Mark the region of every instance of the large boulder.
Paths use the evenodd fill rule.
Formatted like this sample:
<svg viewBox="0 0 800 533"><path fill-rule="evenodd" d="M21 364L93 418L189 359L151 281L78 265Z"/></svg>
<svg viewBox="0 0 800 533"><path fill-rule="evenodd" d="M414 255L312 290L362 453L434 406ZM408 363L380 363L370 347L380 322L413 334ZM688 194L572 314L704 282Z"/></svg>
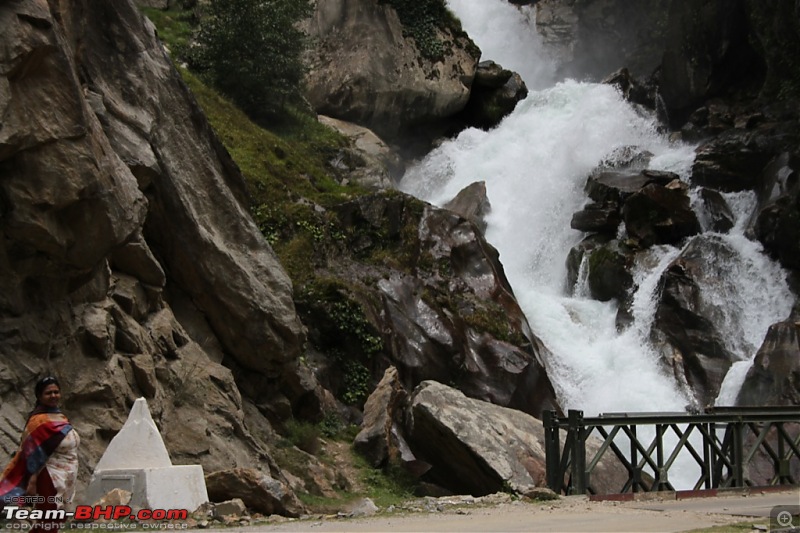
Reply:
<svg viewBox="0 0 800 533"><path fill-rule="evenodd" d="M240 394L230 369L221 365L222 353L254 374L275 374L297 358L304 333L293 307L289 280L249 216L242 177L208 124L155 35L155 31L131 2L18 0L0 5L2 54L0 58L0 202L0 338L0 450L6 457L13 449L30 405L26 398L34 381L46 372L61 377L65 409L82 437L80 482L85 481L137 397L146 396L175 463L200 464L208 471L244 466L266 470L277 480L281 472L269 455L270 425ZM178 294L188 303L179 312L172 312ZM203 318L184 327L182 319L192 313Z"/></svg>
<svg viewBox="0 0 800 533"><path fill-rule="evenodd" d="M736 404L743 406L783 405L794 406L800 405L800 322L795 318L772 325L769 329L762 345L758 351L741 387Z"/></svg>
<svg viewBox="0 0 800 533"><path fill-rule="evenodd" d="M330 127L346 137L352 142L352 147L344 148L331 163L338 170L345 171L348 180L358 185L372 189L383 189L392 188L397 180L401 177L404 169L399 157L383 140L370 130L352 123L320 115L318 121Z"/></svg>
<svg viewBox="0 0 800 533"><path fill-rule="evenodd" d="M702 405L711 405L718 394L722 381L731 365L737 358L730 350L717 327L720 317L719 305L703 294L702 287L707 286L721 276L720 269L726 258L730 259L732 252L721 239L713 236L696 237L669 266L662 276L663 290L657 306L653 329L656 345L661 346L667 361L672 367L679 382L686 383L694 393L696 400Z"/></svg>
<svg viewBox="0 0 800 533"><path fill-rule="evenodd" d="M82 37L85 46L80 57L82 77L93 93L94 111L114 149L137 176L150 204L143 236L163 261L172 281L185 291L207 319L229 353L244 366L263 373L279 373L285 363L299 356L305 334L292 305L290 280L249 215L241 174L213 132L155 35L154 29L129 2L112 9L100 9L88 0L86 10L73 9L64 14L71 23L66 28L78 28L87 25L112 28L126 39L125 62L117 60L120 46L100 32L91 32Z"/></svg>
<svg viewBox="0 0 800 533"><path fill-rule="evenodd" d="M486 242L480 230L471 222L448 210L436 208L404 194L389 191L361 197L334 207L348 253L337 252L336 261L325 260L316 278L301 287L297 307L308 323L314 325L309 334L312 346L326 357L315 363L317 378L346 403L360 404L389 366L396 366L400 382L408 391L428 378L451 383L470 396L521 410L536 415L556 405L555 394L544 367L547 352L541 341L533 334L505 276L497 251Z"/></svg>
<svg viewBox="0 0 800 533"><path fill-rule="evenodd" d="M468 126L489 129L498 125L505 116L509 115L520 101L527 97L528 89L520 75L505 69L493 61L482 61L478 65L469 100L459 118Z"/></svg>
<svg viewBox="0 0 800 533"><path fill-rule="evenodd" d="M319 0L307 27L314 43L308 58L309 72L306 79L306 98L319 113L366 126L390 141L415 126L434 123L460 112L468 101L479 54L477 48L452 19L441 13L424 22L418 19L429 16L419 12L416 21L402 21L392 3L373 0ZM428 32L418 40L413 37L417 29ZM426 3L417 10L425 10Z"/></svg>
<svg viewBox="0 0 800 533"><path fill-rule="evenodd" d="M228 470L219 471L206 476L206 482L209 498L212 502L221 502L236 498L240 498L248 508L265 515L279 514L287 516L297 517L305 511L304 506L284 484L265 473L256 470L243 468L236 468Z"/></svg>
<svg viewBox="0 0 800 533"><path fill-rule="evenodd" d="M676 180L669 185L663 186L652 183L646 186L626 200L622 209L622 216L628 235L645 247L655 244L677 244L684 239L702 232L695 212L691 209L687 186Z"/></svg>
<svg viewBox="0 0 800 533"><path fill-rule="evenodd" d="M480 496L504 490L524 494L532 488L546 486L546 473L544 428L540 421L522 412L471 399L455 389L433 381L425 381L413 393L408 407L406 431L407 438L415 454L433 465L426 478L456 493ZM600 463L592 478L593 487L600 493L615 492L624 485L625 471L611 460L606 459ZM590 438L587 442L587 450L597 451L599 444Z"/></svg>

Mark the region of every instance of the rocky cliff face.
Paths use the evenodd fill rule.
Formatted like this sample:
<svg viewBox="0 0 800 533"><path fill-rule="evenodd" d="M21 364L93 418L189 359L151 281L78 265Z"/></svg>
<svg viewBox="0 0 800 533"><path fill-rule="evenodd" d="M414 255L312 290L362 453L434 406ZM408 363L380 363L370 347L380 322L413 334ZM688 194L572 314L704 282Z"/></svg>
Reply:
<svg viewBox="0 0 800 533"><path fill-rule="evenodd" d="M61 377L67 408L83 438L82 477L90 471L108 441L125 419L128 408L137 396L147 396L176 462L200 462L208 471L245 464L279 475L264 443L249 430L269 431L269 423L242 399L230 371L220 364L220 354L255 373L277 375L299 355L305 334L294 309L289 280L247 213L242 178L180 79L150 26L129 2L80 1L57 3L23 0L0 5L3 47L0 98L3 119L0 133L0 227L4 236L0 250L0 332L1 447L6 455L15 448L24 417L32 403L31 386L36 377L50 371Z"/></svg>
<svg viewBox="0 0 800 533"><path fill-rule="evenodd" d="M636 2L627 2L623 0L539 0L536 4L536 25L544 40L560 64L559 71L566 76L597 80L622 67L627 67L637 78L651 75L661 62L671 0L647 0Z"/></svg>
<svg viewBox="0 0 800 533"><path fill-rule="evenodd" d="M367 126L386 139L395 139L415 128L432 125L461 111L467 103L480 52L452 21L420 20L409 24L427 25L430 35L415 39L401 20L391 3L372 0L319 0L307 30L315 42L310 54L306 96L319 113ZM436 2L422 1L417 9L420 19L424 16L425 4Z"/></svg>
<svg viewBox="0 0 800 533"><path fill-rule="evenodd" d="M433 377L453 383L472 396L534 413L558 406L541 362L541 347L518 308L493 249L487 245L476 226L454 214L393 193L380 193L333 209L345 247L333 249L340 264L316 270L315 281L294 292L290 280L249 215L245 182L171 63L151 26L129 2L20 0L0 6L4 47L0 85L0 226L4 236L0 251L0 447L5 454L14 450L32 400L28 389L39 375L52 372L61 377L67 411L83 438L81 478L86 478L137 396L146 397L175 463L201 463L208 472L243 467L257 469L274 481L277 499L286 500L285 477L271 456L272 424L294 416L316 419L343 406L333 396L357 406L389 364L396 364L407 387ZM430 96L440 65L423 67L425 111L418 118L450 113L467 95ZM443 92L464 92L470 72L452 77L461 87ZM302 506L290 497L281 512L296 514ZM306 352L303 318L310 327L311 349ZM396 46L407 46L398 32ZM298 361L306 353L312 365Z"/></svg>

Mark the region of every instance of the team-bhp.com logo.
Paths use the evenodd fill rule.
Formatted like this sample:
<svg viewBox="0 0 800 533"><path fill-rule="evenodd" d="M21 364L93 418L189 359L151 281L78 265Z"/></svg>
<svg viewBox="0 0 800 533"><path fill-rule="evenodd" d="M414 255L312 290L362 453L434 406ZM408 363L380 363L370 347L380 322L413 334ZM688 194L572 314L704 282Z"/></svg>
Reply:
<svg viewBox="0 0 800 533"><path fill-rule="evenodd" d="M34 521L57 522L72 519L72 524L58 526L59 528L94 529L108 529L97 524L83 523L91 521L100 520L114 521L122 526L128 520L132 526L137 522L175 520L186 520L189 514L187 509L139 509L134 511L132 507L123 505L113 506L98 506L78 505L73 513L63 509L51 510L28 509L16 506L7 506L2 509L2 518L18 523L25 521ZM144 528L151 528L164 529L162 524L140 524ZM169 529L182 527L171 524ZM5 526L13 526L14 522ZM106 527L110 524L100 524Z"/></svg>

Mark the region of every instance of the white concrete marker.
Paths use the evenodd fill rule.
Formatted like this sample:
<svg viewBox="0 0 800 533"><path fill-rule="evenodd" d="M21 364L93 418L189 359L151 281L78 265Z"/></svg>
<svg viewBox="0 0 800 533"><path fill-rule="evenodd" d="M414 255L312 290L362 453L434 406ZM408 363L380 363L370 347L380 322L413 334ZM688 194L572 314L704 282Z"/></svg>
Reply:
<svg viewBox="0 0 800 533"><path fill-rule="evenodd" d="M145 398L139 398L135 402L123 427L112 440L96 467L86 493L87 504L93 504L112 489L119 488L129 491L132 495L130 505L135 508L160 509L186 509L192 512L208 500L203 471L201 465L183 465L173 466L161 435L152 418Z"/></svg>

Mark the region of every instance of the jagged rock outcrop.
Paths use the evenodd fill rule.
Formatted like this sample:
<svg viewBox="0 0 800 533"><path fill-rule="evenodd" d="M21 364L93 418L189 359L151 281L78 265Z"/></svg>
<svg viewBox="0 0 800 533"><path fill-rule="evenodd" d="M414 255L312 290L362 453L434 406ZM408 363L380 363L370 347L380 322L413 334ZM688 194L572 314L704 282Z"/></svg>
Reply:
<svg viewBox="0 0 800 533"><path fill-rule="evenodd" d="M653 327L653 334L677 377L679 382L688 384L701 405L710 405L716 397L723 379L731 364L737 359L731 354L715 324L721 319L715 303L704 296L701 287L706 286L721 274L720 267L732 253L723 241L714 236L702 236L694 239L667 269L662 277L663 286ZM710 248L714 253L706 253Z"/></svg>
<svg viewBox="0 0 800 533"><path fill-rule="evenodd" d="M795 313L795 318L772 325L766 335L764 342L758 351L751 367L748 372L735 404L745 406L786 405L800 406L800 324Z"/></svg>
<svg viewBox="0 0 800 533"><path fill-rule="evenodd" d="M317 120L342 134L352 142L352 146L344 148L332 163L333 168L346 172L348 180L370 189L383 189L392 188L396 182L402 175L404 167L399 156L381 139L371 130L351 123L320 115Z"/></svg>
<svg viewBox="0 0 800 533"><path fill-rule="evenodd" d="M383 466L392 461L403 464L411 470L416 464L416 458L412 456L402 435L402 428L403 410L405 406L408 394L400 382L397 369L393 367L389 367L378 385L368 399L364 407L364 419L361 430L353 442L354 449L363 456L375 467ZM421 473L418 467L417 472Z"/></svg>
<svg viewBox="0 0 800 533"><path fill-rule="evenodd" d="M689 2L671 2L662 67L661 93L669 112L672 125L679 126L685 121L687 116L704 101L732 90L758 89L763 82L765 69L763 61L753 49L748 36L748 18L745 1L718 2L701 0Z"/></svg>
<svg viewBox="0 0 800 533"><path fill-rule="evenodd" d="M316 366L317 378L339 397L347 396L348 403L357 403L354 393L362 394L371 390L389 366L396 366L401 384L408 390L427 378L452 383L467 395L537 415L556 405L555 395L542 363L546 348L531 332L525 317L515 299L498 260L497 251L486 242L477 226L452 212L432 207L399 192L386 192L364 196L335 208L347 251L338 255L335 263L325 260L316 275L318 279L302 288L297 307L308 324L315 324L308 334L313 346L325 356Z"/></svg>
<svg viewBox="0 0 800 533"><path fill-rule="evenodd" d="M508 490L523 494L533 487L546 485L546 474L543 425L540 421L524 413L468 398L458 391L434 381L426 381L418 386L410 397L407 412L406 435L414 454L432 464L432 468L424 477L459 494L467 493L477 496ZM626 475L622 466L609 458L601 461L592 477L593 488L600 493L615 492L625 483ZM587 439L587 455L593 456L600 444L592 439Z"/></svg>
<svg viewBox="0 0 800 533"><path fill-rule="evenodd" d="M754 230L757 237L771 256L777 258L784 267L795 271L800 270L800 182L797 169L800 164L797 154L784 153L774 159L764 171L762 184L762 202L755 223Z"/></svg>
<svg viewBox="0 0 800 533"><path fill-rule="evenodd" d="M505 69L493 61L488 60L478 64L471 90L469 100L456 120L464 122L466 126L488 129L495 127L501 122L503 118L511 113L519 102L527 97L528 93L527 87L519 74Z"/></svg>
<svg viewBox="0 0 800 533"><path fill-rule="evenodd" d="M485 219L491 211L491 205L488 198L486 189L485 182L481 181L470 184L463 189L450 201L444 205L445 208L465 218L477 226L480 230L485 232L487 227L487 223Z"/></svg>
<svg viewBox="0 0 800 533"><path fill-rule="evenodd" d="M580 266L585 261L586 286L591 297L604 301L616 299L624 303L633 284L632 270L636 248L647 248L655 244L675 244L701 231L699 220L691 209L686 187L675 173L636 169L644 155L630 149L630 151L612 156L623 168L609 169L607 165L602 165L588 178L585 189L592 202L573 215L570 227L592 234L572 249L567 259L569 287L573 287L578 280ZM621 222L627 237L623 243L617 239Z"/></svg>
<svg viewBox="0 0 800 533"><path fill-rule="evenodd" d="M308 32L316 43L309 54L306 96L317 112L368 127L390 142L416 126L429 125L460 112L468 101L479 53L468 37L448 20L414 21L432 32L425 42L416 42L404 26L390 2L383 3L376 0L320 0L307 26ZM443 50L438 54L422 49L437 41Z"/></svg>
<svg viewBox="0 0 800 533"><path fill-rule="evenodd" d="M0 370L0 446L5 454L14 449L30 403L28 386L46 370L61 377L66 410L82 436L81 479L85 479L108 441L121 426L134 397L146 396L175 462L201 463L207 471L243 466L262 468L278 479L281 475L263 439L252 436L271 432L269 423L241 397L230 370L218 364L222 353L255 373L278 374L298 355L305 336L292 304L290 281L248 215L242 176L213 133L145 19L130 2L18 0L0 5L3 48L0 87L0 230L4 236L0 249ZM187 329L181 323L185 308L205 318ZM185 299L180 313L173 313L171 302L180 293ZM208 337L192 337L199 330Z"/></svg>
<svg viewBox="0 0 800 533"><path fill-rule="evenodd" d="M248 508L265 515L280 514L296 517L305 511L304 506L284 484L264 473L255 470L242 468L236 468L231 470L219 471L206 476L206 484L210 501L215 502L221 502L236 498L240 498Z"/></svg>

